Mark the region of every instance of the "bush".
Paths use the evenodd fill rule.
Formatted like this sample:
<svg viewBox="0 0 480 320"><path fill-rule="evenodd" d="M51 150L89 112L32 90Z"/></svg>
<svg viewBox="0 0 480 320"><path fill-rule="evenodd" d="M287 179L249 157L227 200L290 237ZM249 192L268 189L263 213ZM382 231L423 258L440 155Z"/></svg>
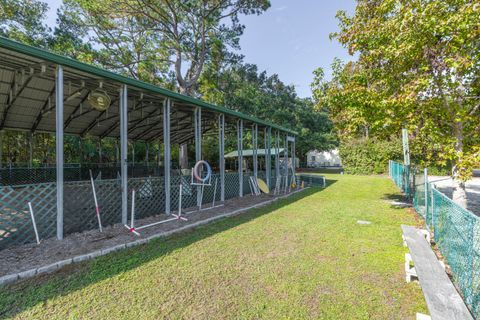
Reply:
<svg viewBox="0 0 480 320"><path fill-rule="evenodd" d="M388 172L388 160L399 160L403 159L402 145L401 140L397 138L393 140L385 141L373 138L371 139L358 139L346 141L343 141L340 146L339 151L345 173L352 174L382 174Z"/></svg>

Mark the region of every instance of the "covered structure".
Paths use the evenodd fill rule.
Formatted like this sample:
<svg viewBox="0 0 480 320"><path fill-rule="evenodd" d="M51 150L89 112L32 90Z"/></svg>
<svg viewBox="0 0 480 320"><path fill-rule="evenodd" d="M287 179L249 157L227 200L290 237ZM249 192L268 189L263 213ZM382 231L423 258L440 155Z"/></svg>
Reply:
<svg viewBox="0 0 480 320"><path fill-rule="evenodd" d="M206 137L215 137L218 145L218 159L204 159L215 163L214 176L218 181L218 190L208 193L205 201L217 194L219 202L237 196L241 197L248 192L242 167L243 148L245 143L244 131L250 131L253 162L253 175L263 177L271 186L281 174L279 148L284 148L284 159L295 154L295 132L271 123L222 107L214 105L59 55L0 37L0 137L5 130L23 131L28 138L29 165L24 168L5 168L2 162L0 166L0 249L15 244L34 241L26 203L32 202L42 239L54 236L61 240L65 234L96 228L90 174L96 177L98 198L104 224L127 223L131 189L136 189L139 198L136 203L139 216L145 217L162 213L168 214L177 209L178 185L185 186L183 206L193 206L199 195L195 187L189 185L189 177L172 168L172 146L193 145L195 162L203 159L202 147ZM64 162L65 136L96 137L101 145L102 139L114 139L118 146L115 162L95 166L83 163L73 164ZM33 167L34 149L32 137L38 133L55 135L55 164ZM128 143L140 141L146 143L148 164L148 145L157 144L157 161L146 170L137 170L142 164L135 164L135 150L128 149ZM235 139L240 162L236 173L225 173L225 141L228 137ZM258 156L265 157L264 171L258 170ZM258 154L259 143L268 151ZM272 148L276 151L271 162Z"/></svg>

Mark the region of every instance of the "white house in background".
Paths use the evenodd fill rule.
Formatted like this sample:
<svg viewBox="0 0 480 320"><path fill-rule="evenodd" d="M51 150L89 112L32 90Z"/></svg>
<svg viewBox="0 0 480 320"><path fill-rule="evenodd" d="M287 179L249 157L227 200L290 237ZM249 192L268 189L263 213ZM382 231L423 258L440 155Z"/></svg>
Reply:
<svg viewBox="0 0 480 320"><path fill-rule="evenodd" d="M307 167L341 167L341 161L338 149L333 150L320 152L315 150L309 151L307 154Z"/></svg>

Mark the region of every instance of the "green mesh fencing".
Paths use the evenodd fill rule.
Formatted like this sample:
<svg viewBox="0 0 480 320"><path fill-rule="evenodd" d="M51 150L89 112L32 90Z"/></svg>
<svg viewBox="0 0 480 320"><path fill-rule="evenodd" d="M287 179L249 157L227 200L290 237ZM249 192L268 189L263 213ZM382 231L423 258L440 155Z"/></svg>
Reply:
<svg viewBox="0 0 480 320"><path fill-rule="evenodd" d="M315 186L320 187L325 187L326 181L324 176L318 175L314 175L300 174L296 176L297 180L297 183L304 183L305 187Z"/></svg>
<svg viewBox="0 0 480 320"><path fill-rule="evenodd" d="M395 183L404 193L409 199L413 196L414 182L415 175L411 173L413 172L410 167L400 163L393 161L389 161L389 174L392 179Z"/></svg>
<svg viewBox="0 0 480 320"><path fill-rule="evenodd" d="M425 221L425 226L433 233L435 242L451 269L454 282L461 293L467 306L475 318L480 318L480 218L470 211L463 208L435 188L426 178L426 173L422 170L411 170L414 182L410 191L413 196L413 204L416 211ZM405 174L406 168L401 164L391 161L389 166L390 176L400 189L405 190Z"/></svg>
<svg viewBox="0 0 480 320"><path fill-rule="evenodd" d="M480 317L480 219L471 212L461 207L436 189L432 187L432 206L433 214L431 222L427 220L427 224L433 224L433 228L435 241L443 255L446 259L453 273L453 277L462 294L467 305L475 317Z"/></svg>

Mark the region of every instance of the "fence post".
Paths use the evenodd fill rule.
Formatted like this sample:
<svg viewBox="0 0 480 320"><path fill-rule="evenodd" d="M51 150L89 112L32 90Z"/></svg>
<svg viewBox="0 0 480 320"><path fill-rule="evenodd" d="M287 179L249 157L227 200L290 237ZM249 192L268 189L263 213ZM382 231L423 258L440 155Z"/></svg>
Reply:
<svg viewBox="0 0 480 320"><path fill-rule="evenodd" d="M431 228L430 228L433 235L434 240L435 238L435 231L434 220L435 210L434 193L435 186L433 183L431 186L431 209L432 213L431 222Z"/></svg>
<svg viewBox="0 0 480 320"><path fill-rule="evenodd" d="M425 204L424 208L425 212L425 219L428 217L428 169L426 168L424 168L424 184ZM428 222L425 220L427 225L428 228Z"/></svg>

